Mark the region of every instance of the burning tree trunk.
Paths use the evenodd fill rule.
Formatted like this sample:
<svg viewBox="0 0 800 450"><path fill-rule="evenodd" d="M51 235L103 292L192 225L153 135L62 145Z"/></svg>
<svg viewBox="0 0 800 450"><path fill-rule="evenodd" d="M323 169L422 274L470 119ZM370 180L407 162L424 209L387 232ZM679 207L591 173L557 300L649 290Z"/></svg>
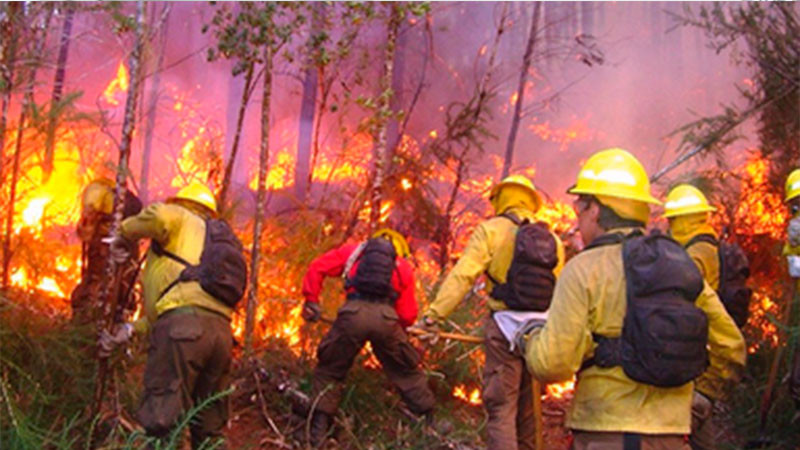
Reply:
<svg viewBox="0 0 800 450"><path fill-rule="evenodd" d="M226 208L226 201L233 175L233 169L238 151L246 109L252 90L253 79L255 63L251 61L249 63L245 77L245 82L239 107L237 118L236 128L230 153L229 159L226 165L218 202L221 208Z"/></svg>
<svg viewBox="0 0 800 450"><path fill-rule="evenodd" d="M17 16L21 9L21 3L13 2L6 3L6 13L2 25L2 41L3 45L2 56L2 60L0 88L3 92L2 105L2 112L0 112L0 180L3 180L5 161L5 138L6 132L8 111L10 104L13 85L14 67L16 56L17 37L15 33L14 21L17 20Z"/></svg>
<svg viewBox="0 0 800 450"><path fill-rule="evenodd" d="M48 123L45 147L45 154L43 162L43 183L46 183L52 173L53 167L55 137L55 133L57 128L57 116L56 112L62 97L65 75L65 69L68 55L73 19L75 12L73 7L67 6L61 35L51 100L50 115Z"/></svg>
<svg viewBox="0 0 800 450"><path fill-rule="evenodd" d="M159 35L159 53L149 91L149 102L145 113L147 116L145 126L144 140L139 188L140 198L143 204L148 204L149 186L149 170L152 145L158 101L159 100L160 76L166 51L165 50L168 29L167 24L167 20L170 10L170 6L166 3L162 10L163 23L162 23Z"/></svg>
<svg viewBox="0 0 800 450"><path fill-rule="evenodd" d="M6 220L6 226L3 247L3 263L2 286L7 289L10 275L10 264L12 256L10 245L13 232L13 223L16 198L16 187L19 175L20 160L22 149L22 143L24 139L25 124L28 118L28 113L34 105L34 88L39 61L38 59L42 53L49 25L53 12L53 7L49 6L40 31L33 27L33 47L30 54L31 63L30 64L28 80L18 121L14 155Z"/></svg>
<svg viewBox="0 0 800 450"><path fill-rule="evenodd" d="M534 46L537 38L539 17L541 9L541 2L535 2L530 31L523 59L523 64L516 93L516 102L514 106L514 110L511 127L508 138L501 179L508 176L513 160L515 142L522 113L522 105L524 100L525 84L527 80L533 54Z"/></svg>
<svg viewBox="0 0 800 450"><path fill-rule="evenodd" d="M390 105L393 94L391 86L398 31L403 16L402 11L402 6L392 3L389 20L387 26L387 37L383 63L383 71L379 86L380 90L376 114L377 118L375 138L376 142L373 156L375 160L370 195L370 213L369 230L371 234L379 222L381 205L383 194L383 184L385 175L391 160L391 156L387 146L387 119L391 112Z"/></svg>
<svg viewBox="0 0 800 450"><path fill-rule="evenodd" d="M254 328L255 311L257 301L261 244L264 210L264 205L266 198L266 181L268 169L269 153L269 121L271 94L272 72L272 49L270 45L266 45L264 53L264 79L262 99L261 135L257 197L253 235L253 242L251 254L250 283L246 311L245 336L245 353L249 354L252 349L252 336Z"/></svg>
<svg viewBox="0 0 800 450"><path fill-rule="evenodd" d="M124 202L127 191L126 181L129 170L128 165L130 157L131 145L136 119L136 103L139 93L141 82L140 66L143 41L144 15L144 0L138 0L137 5L135 27L135 43L129 59L129 71L131 75L131 79L127 95L119 151L119 162L117 167L111 231L111 235L117 235L123 218ZM110 332L116 321L120 319L117 302L119 295L112 295L114 290L120 287L117 264L110 254L106 265L105 276L100 295L97 299L97 309L101 311L100 318L97 324L98 331L103 330ZM92 410L92 419L98 413L103 399L108 373L108 359L102 358L98 366Z"/></svg>

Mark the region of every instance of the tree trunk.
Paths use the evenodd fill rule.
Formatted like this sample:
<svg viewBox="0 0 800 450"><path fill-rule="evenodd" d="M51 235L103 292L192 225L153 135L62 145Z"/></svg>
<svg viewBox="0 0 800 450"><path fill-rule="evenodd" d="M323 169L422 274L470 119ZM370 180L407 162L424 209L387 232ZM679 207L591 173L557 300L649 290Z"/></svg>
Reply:
<svg viewBox="0 0 800 450"><path fill-rule="evenodd" d="M310 64L305 71L303 83L303 90L298 131L298 136L297 159L295 167L294 180L294 186L295 196L298 202L305 203L307 191L309 192L311 179L310 174L310 163L312 147L312 135L314 131L315 110L316 106L316 99L318 88L318 68Z"/></svg>
<svg viewBox="0 0 800 450"><path fill-rule="evenodd" d="M245 75L245 82L239 107L235 133L230 153L229 159L226 165L219 197L218 204L223 212L226 208L226 201L232 179L234 166L242 133L242 129L248 101L252 92L252 83L255 64L251 62Z"/></svg>
<svg viewBox="0 0 800 450"><path fill-rule="evenodd" d="M0 76L2 80L2 110L0 113L0 181L4 180L5 158L5 140L7 124L8 111L10 106L13 84L14 68L16 56L17 37L14 33L15 28L14 23L19 12L22 4L17 2L8 2L6 5L6 16L2 24L2 41L3 45L2 56L2 66L0 69Z"/></svg>
<svg viewBox="0 0 800 450"><path fill-rule="evenodd" d="M37 70L40 63L39 57L42 53L54 7L50 6L46 13L46 17L41 28L41 36L32 23L33 39L33 47L29 56L30 61L29 76L18 121L18 125L13 160L12 174L8 204L5 234L3 244L3 259L2 286L7 289L9 281L12 253L10 248L16 199L16 187L19 177L20 161L22 150L22 143L24 139L25 124L29 110L34 106L34 90Z"/></svg>
<svg viewBox="0 0 800 450"><path fill-rule="evenodd" d="M263 226L263 217L265 213L266 187L266 181L268 172L270 123L269 119L271 96L272 70L272 51L271 44L266 44L265 54L264 81L263 86L261 120L261 137L259 161L259 174L253 234L253 241L251 255L250 282L246 310L245 337L245 354L249 355L252 350L252 337L254 329L255 314L258 300L258 287L262 230Z"/></svg>
<svg viewBox="0 0 800 450"><path fill-rule="evenodd" d="M43 184L48 181L53 169L55 135L57 127L59 103L62 97L65 75L65 69L69 50L72 26L75 10L67 4L60 42L53 87L45 147L45 153L43 163Z"/></svg>
<svg viewBox="0 0 800 450"><path fill-rule="evenodd" d="M127 178L132 139L136 121L136 109L141 83L141 59L143 43L144 13L144 0L138 0L136 13L135 42L129 58L130 83L126 100L119 151L119 161L116 172L116 179L111 230L111 235L118 235L123 216L124 202L127 192ZM119 295L112 295L115 289L119 289L120 283L118 277L117 264L110 254L106 263L105 276L100 295L96 299L96 308L101 311L97 325L98 332L102 330L111 331L120 314L119 307L116 303ZM108 373L108 358L103 358L99 362L91 414L93 419L99 411L103 400ZM94 436L92 432L89 439L91 445Z"/></svg>
<svg viewBox="0 0 800 450"><path fill-rule="evenodd" d="M146 116L144 135L144 140L139 187L139 196L142 203L147 205L149 193L149 175L150 161L157 109L159 97L160 79L160 74L162 69L166 51L165 50L167 40L168 26L169 5L165 5L162 10L162 14L165 18L159 31L159 42L158 57L149 90L149 100L147 108L145 112Z"/></svg>
<svg viewBox="0 0 800 450"><path fill-rule="evenodd" d="M541 8L541 2L535 2L530 31L523 59L523 64L519 79L517 92L517 99L515 104L511 127L508 138L504 163L501 178L508 176L513 160L515 142L521 117L522 106L524 101L525 86L532 59L534 47L537 38L538 28L538 24Z"/></svg>
<svg viewBox="0 0 800 450"><path fill-rule="evenodd" d="M383 185L386 172L391 161L387 145L387 120L384 116L389 112L392 94L391 87L398 31L402 18L402 6L390 3L391 13L387 27L387 37L383 65L383 71L379 86L380 91L377 111L378 119L374 156L374 169L370 194L370 212L369 229L370 235L378 225L383 194Z"/></svg>
<svg viewBox="0 0 800 450"><path fill-rule="evenodd" d="M402 31L401 29L404 22L404 17L401 17L397 35L396 47L391 78L391 82L392 96L390 102L390 108L392 115L389 119L387 125L387 147L389 154L387 159L392 160L398 146L402 141L401 131L397 116L401 112L404 101L403 94L405 71L405 51L408 44L408 30Z"/></svg>

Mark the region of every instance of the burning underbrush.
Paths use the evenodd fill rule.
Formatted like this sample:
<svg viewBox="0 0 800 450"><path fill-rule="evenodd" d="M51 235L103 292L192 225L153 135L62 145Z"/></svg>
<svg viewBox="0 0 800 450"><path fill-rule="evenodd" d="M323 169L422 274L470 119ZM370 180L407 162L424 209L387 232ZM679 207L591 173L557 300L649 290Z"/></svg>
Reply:
<svg viewBox="0 0 800 450"><path fill-rule="evenodd" d="M34 160L23 167L14 232L14 261L2 315L3 345L3 397L10 406L0 413L0 423L30 421L29 432L42 439L85 439L85 413L91 393L86 389L95 372L92 330L74 330L67 326L70 293L81 278L81 248L74 234L80 188L102 170L102 163L81 161L77 151L79 133L65 138L56 151L57 168L46 183ZM237 348L238 376L232 398L234 407L230 435L234 443L280 448L303 428L291 414L297 400L292 394L308 395L316 347L327 328L324 324L310 325L301 320L301 280L310 261L328 248L362 236L369 206L352 193L364 187L366 173L344 154L337 163L323 152L320 172L311 174L316 183L326 183L324 199L356 198L341 208L287 209L268 217L262 239L262 258L259 276L259 302L255 313L254 359L245 360ZM752 366L745 381L749 392L760 392L774 351L782 348L788 289L775 281L785 279L778 256L785 218L780 195L766 183L766 162L754 156L735 172L739 187L733 201L720 203L720 228L726 227L751 257L755 293L750 320L745 329ZM392 392L368 346L353 367L339 418L339 445L346 447L365 445L363 435L377 442L401 447L428 439L399 412L399 397ZM454 428L444 441L465 447L478 442L485 420L481 396L483 354L480 346L444 341L433 347L423 347L425 369L432 380L441 414ZM441 280L440 243L420 216L420 198L413 195L426 182L425 189L438 189L454 181L444 172L429 180L416 179L411 173L399 173L391 179L396 188L382 207L381 220L399 216L412 225L403 230L410 237L421 309L431 301ZM473 225L491 213L486 197L495 178L491 170L466 182L456 203L458 214L449 226L454 235L448 265L457 258ZM201 137L211 132L201 126L186 134L188 151L182 151L177 160L181 173L163 180L166 185L212 176L218 163L211 153L192 162L211 139ZM571 381L545 387L545 441L550 449L564 447L563 417L575 384ZM140 386L144 350L140 342L135 358L124 357L116 391L123 417L131 417ZM486 309L486 295L479 282L450 319L448 326L461 333L479 335ZM295 165L290 153L279 151L268 179L277 204L288 186ZM570 205L555 200L542 209L538 217L566 237L576 218ZM343 300L341 280L327 280L322 295L323 315L332 319ZM238 219L249 214L233 212L233 223L247 250L252 242L252 223ZM234 335L240 343L245 340L243 307L233 318ZM411 156L419 152L418 144L408 137L402 151ZM753 405L736 397L734 405L746 409L742 417L754 415ZM60 382L58 377L70 372L81 376L81 383ZM55 354L66 355L58 364L46 360ZM353 147L363 150L365 144L355 137ZM752 431L752 423L743 421L743 428ZM502 160L491 157L496 170ZM525 173L535 179L533 167Z"/></svg>

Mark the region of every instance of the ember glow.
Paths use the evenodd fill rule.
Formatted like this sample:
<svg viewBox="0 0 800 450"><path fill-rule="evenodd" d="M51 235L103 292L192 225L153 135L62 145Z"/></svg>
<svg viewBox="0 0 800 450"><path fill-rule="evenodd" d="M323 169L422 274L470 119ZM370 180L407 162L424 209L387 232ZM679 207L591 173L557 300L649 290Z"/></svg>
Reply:
<svg viewBox="0 0 800 450"><path fill-rule="evenodd" d="M452 392L452 396L462 401L471 405L478 406L482 405L482 402L480 390L476 388L469 390L465 385L461 384L456 386L455 386Z"/></svg>

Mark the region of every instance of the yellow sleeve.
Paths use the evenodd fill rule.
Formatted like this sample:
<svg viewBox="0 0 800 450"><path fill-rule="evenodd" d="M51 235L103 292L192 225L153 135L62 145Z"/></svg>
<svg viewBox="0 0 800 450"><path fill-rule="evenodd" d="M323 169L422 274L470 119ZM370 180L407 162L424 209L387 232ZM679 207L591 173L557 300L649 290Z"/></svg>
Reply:
<svg viewBox="0 0 800 450"><path fill-rule="evenodd" d="M725 385L738 380L744 367L746 359L746 348L743 336L733 320L728 314L715 292L706 282L704 289L695 304L707 314L709 325L709 334L708 338L709 350L709 367L699 380L697 387L701 392L714 398L719 398L723 393Z"/></svg>
<svg viewBox="0 0 800 450"><path fill-rule="evenodd" d="M168 205L163 203L156 203L149 206L136 215L128 218L123 221L120 228L122 236L130 240L136 240L144 238L148 238L153 239L163 244L167 241L170 231L172 222L176 220L177 213Z"/></svg>
<svg viewBox="0 0 800 450"><path fill-rule="evenodd" d="M704 280L709 283L713 289L717 289L719 285L719 261L718 250L712 244L701 242L689 247L687 251L693 261L700 271Z"/></svg>
<svg viewBox="0 0 800 450"><path fill-rule="evenodd" d="M552 271L557 279L560 275L565 263L565 250L563 242L559 237L559 236L551 231L556 243L557 262L556 266Z"/></svg>
<svg viewBox="0 0 800 450"><path fill-rule="evenodd" d="M573 265L566 265L555 287L553 299L546 324L539 332L531 336L526 347L525 357L529 370L535 378L545 382L557 382L570 379L578 370L592 344L592 339L588 324L589 318L589 293L581 287L586 283L581 283L580 276Z"/></svg>
<svg viewBox="0 0 800 450"><path fill-rule="evenodd" d="M440 288L435 299L423 315L439 319L443 319L451 313L470 290L479 276L487 269L492 256L490 249L489 237L485 225L481 223L472 234L461 257L445 279Z"/></svg>

